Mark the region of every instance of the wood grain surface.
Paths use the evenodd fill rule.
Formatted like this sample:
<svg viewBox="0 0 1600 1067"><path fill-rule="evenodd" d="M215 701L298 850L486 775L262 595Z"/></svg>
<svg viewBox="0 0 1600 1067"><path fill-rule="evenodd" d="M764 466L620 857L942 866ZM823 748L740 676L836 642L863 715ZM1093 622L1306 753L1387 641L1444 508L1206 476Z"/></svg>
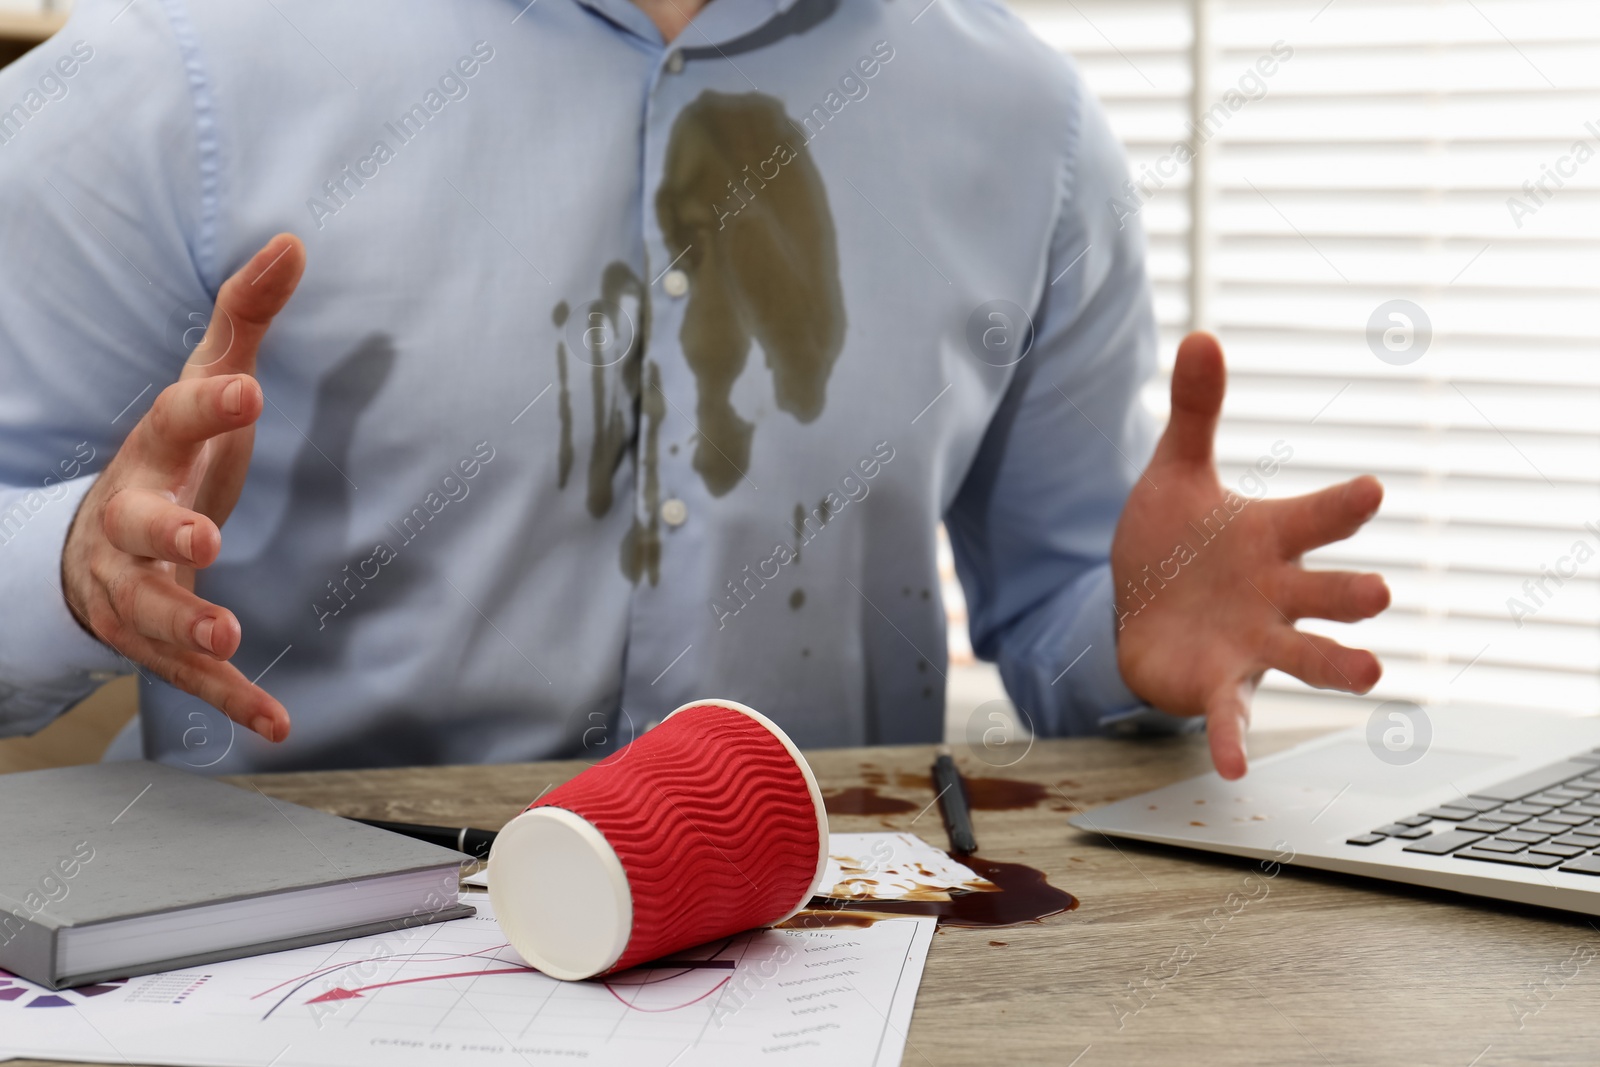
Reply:
<svg viewBox="0 0 1600 1067"><path fill-rule="evenodd" d="M1045 740L990 764L958 751L958 761L970 777L1020 779L1046 786L1043 800L1026 808L974 814L982 856L1034 865L1082 901L1077 910L1034 924L998 930L943 928L935 938L909 1035L906 1065L1297 1064L1436 1064L1444 1067L1599 1062L1600 932L1581 917L1288 868L1269 878L1253 862L1109 840L1066 825L1068 814L1208 770L1204 738L1151 741ZM583 763L260 775L230 779L283 799L346 815L496 828L547 786L568 779ZM903 798L920 810L934 798L926 779L933 749L911 747L820 751L808 754L825 792L873 783L878 794ZM941 847L945 844L937 807L920 814L832 817L834 830L910 829ZM1260 756L1311 736L1286 732L1252 736L1252 752Z"/></svg>

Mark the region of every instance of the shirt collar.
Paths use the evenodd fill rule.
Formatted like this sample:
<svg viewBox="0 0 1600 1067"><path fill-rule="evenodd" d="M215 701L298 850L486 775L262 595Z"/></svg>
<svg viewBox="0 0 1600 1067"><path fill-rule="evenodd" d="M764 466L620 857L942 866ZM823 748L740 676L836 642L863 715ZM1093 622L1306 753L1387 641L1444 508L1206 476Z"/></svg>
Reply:
<svg viewBox="0 0 1600 1067"><path fill-rule="evenodd" d="M797 5L824 4L830 12L837 6L838 0L711 0L695 17L672 44L692 56L703 51L715 55L722 46L753 34ZM630 0L575 0L618 27L658 47L667 48L658 30L645 13Z"/></svg>

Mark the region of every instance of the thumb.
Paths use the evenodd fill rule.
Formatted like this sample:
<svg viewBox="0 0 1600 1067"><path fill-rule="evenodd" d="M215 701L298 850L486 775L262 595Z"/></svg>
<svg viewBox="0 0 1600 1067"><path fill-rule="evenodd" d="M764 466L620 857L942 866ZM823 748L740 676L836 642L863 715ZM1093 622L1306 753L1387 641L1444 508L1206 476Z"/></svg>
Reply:
<svg viewBox="0 0 1600 1067"><path fill-rule="evenodd" d="M1207 732L1213 762L1219 774L1226 780L1236 780L1244 776L1248 765L1245 738L1250 716L1249 703L1254 687L1250 682L1225 685L1208 699L1206 709Z"/></svg>
<svg viewBox="0 0 1600 1067"><path fill-rule="evenodd" d="M1226 388L1226 372L1220 343L1211 334L1196 332L1188 335L1179 346L1171 382L1171 410L1168 425L1157 447L1157 459L1166 462L1207 463L1211 462L1213 442Z"/></svg>
<svg viewBox="0 0 1600 1067"><path fill-rule="evenodd" d="M238 373L254 374L258 347L274 317L283 309L297 287L305 267L305 248L298 237L285 233L275 236L221 286L205 337L190 355L183 372L183 378Z"/></svg>

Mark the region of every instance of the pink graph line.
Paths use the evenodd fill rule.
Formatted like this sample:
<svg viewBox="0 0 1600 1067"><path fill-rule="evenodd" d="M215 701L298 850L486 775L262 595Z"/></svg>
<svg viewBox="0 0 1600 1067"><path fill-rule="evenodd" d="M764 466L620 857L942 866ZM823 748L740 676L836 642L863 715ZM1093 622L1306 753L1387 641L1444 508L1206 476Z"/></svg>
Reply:
<svg viewBox="0 0 1600 1067"><path fill-rule="evenodd" d="M610 983L604 983L608 992L626 1007L633 1011L648 1013L664 1013L683 1009L699 1002L714 993L731 979L723 978L710 989L688 1002L663 1008L643 1008L627 1001L620 996Z"/></svg>
<svg viewBox="0 0 1600 1067"><path fill-rule="evenodd" d="M534 971L533 967L522 966L517 967L440 975L429 975L378 983L352 988L336 988L311 999L305 1003L313 1003L357 997L367 991L392 986L465 977L474 977L497 974L522 973Z"/></svg>
<svg viewBox="0 0 1600 1067"><path fill-rule="evenodd" d="M337 987L308 1000L308 1004L360 997L363 992L386 987L464 977L518 973L539 973L536 968L524 965L499 969L413 977L349 988ZM292 977L252 996L252 1000L268 995L285 986L339 970L371 962L386 962L432 955L434 962L481 957L511 946L504 943L470 953L458 954L423 953L399 954L338 963ZM609 993L630 1010L649 1013L661 1013L679 1010L697 1003L714 993L730 980L732 976L721 980L704 993L685 1003L663 1008L642 1008L623 998L609 980L601 982ZM708 960L678 961L661 960L638 969L685 967L691 969L720 965L724 961ZM618 983L625 987L637 989L647 985L658 984L666 978L635 983ZM670 977L678 978L687 971ZM732 961L726 961L731 970Z"/></svg>
<svg viewBox="0 0 1600 1067"><path fill-rule="evenodd" d="M534 968L524 966L508 968L423 976L377 983L351 988L336 988L311 999L305 1003L317 1003L358 997L371 990L401 985L468 977L531 972ZM660 1008L644 1008L623 998L609 982L603 983L608 992L630 1010L649 1013L662 1013L679 1010L693 1005L714 993L731 979L723 978L707 991L684 1003Z"/></svg>
<svg viewBox="0 0 1600 1067"><path fill-rule="evenodd" d="M466 954L448 954L422 953L391 955L340 963L321 968L293 977L252 996L251 999L258 999L294 982L329 972L370 962L384 962L426 955L437 956L437 961L478 957L486 953L490 953L509 947L508 943Z"/></svg>

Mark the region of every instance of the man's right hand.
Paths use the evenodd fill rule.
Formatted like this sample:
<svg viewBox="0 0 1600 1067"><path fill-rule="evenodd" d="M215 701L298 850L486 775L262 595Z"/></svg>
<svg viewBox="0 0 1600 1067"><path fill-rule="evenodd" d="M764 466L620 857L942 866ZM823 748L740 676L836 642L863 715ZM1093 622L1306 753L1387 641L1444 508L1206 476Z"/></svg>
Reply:
<svg viewBox="0 0 1600 1067"><path fill-rule="evenodd" d="M290 729L287 709L228 662L241 643L241 625L231 612L194 595L194 572L215 562L221 548L221 528L239 498L251 458L255 423L263 408L264 394L253 376L261 337L295 290L305 266L305 249L296 236L279 234L222 285L205 338L191 354L178 380L159 395L82 501L67 536L62 559L62 588L75 618L99 640L179 688L200 698L270 741L283 740Z"/></svg>

